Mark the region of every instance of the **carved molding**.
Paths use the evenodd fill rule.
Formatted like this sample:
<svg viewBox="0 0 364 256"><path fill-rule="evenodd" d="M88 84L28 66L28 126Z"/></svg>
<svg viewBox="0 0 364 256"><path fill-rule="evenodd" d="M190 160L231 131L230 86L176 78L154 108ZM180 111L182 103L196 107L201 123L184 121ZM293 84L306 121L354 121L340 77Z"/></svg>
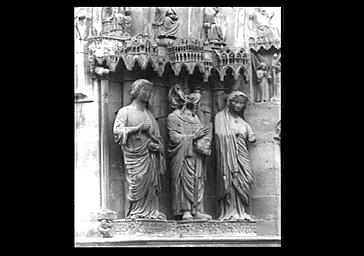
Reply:
<svg viewBox="0 0 364 256"><path fill-rule="evenodd" d="M247 222L215 221L217 220L205 221L173 221L175 220L162 221L134 220L134 221L122 219L113 221L113 226L111 232L112 235L117 236L140 237L179 237L202 236L219 236L217 237L226 236L256 236L256 223Z"/></svg>

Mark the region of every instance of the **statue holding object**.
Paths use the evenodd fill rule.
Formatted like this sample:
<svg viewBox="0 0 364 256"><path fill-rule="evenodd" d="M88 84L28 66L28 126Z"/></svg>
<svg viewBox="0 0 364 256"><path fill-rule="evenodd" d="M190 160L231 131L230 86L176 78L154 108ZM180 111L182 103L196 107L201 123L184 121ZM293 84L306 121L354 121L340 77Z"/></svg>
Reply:
<svg viewBox="0 0 364 256"><path fill-rule="evenodd" d="M158 124L152 114L148 109L148 102L152 92L152 83L144 79L138 79L132 83L130 93L132 100L131 104L120 109L117 114L114 124L113 130L116 142L118 142L123 152L125 166L127 173L127 179L129 186L128 200L130 201L130 206L126 217L130 219L142 218L145 219L155 219L166 220L165 214L159 212L158 199L161 189L161 176L165 171L164 143L163 139L160 135Z"/></svg>
<svg viewBox="0 0 364 256"><path fill-rule="evenodd" d="M174 110L167 118L167 126L170 137L170 143L168 152L171 159L172 185L173 211L174 215L182 216L182 220L202 219L207 220L212 219L210 215L203 212L203 200L206 175L206 156L211 155L210 143L211 145L211 133L209 128L204 126L197 115L197 111L201 95L198 90L186 96L178 85L177 85L169 90L169 98L171 105Z"/></svg>

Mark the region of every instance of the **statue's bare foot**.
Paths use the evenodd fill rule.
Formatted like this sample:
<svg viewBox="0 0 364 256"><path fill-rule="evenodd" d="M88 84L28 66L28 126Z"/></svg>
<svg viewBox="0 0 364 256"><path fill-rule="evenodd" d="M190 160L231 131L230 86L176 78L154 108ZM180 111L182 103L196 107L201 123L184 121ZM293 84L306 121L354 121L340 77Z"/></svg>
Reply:
<svg viewBox="0 0 364 256"><path fill-rule="evenodd" d="M249 222L257 222L253 219L252 219L250 215L246 214L244 219L248 221Z"/></svg>
<svg viewBox="0 0 364 256"><path fill-rule="evenodd" d="M182 217L182 220L192 220L193 218L193 216L189 213L191 212L188 211L184 212L184 213Z"/></svg>
<svg viewBox="0 0 364 256"><path fill-rule="evenodd" d="M200 212L198 211L194 216L193 218L196 219L200 219L211 220L212 218L211 216L205 213Z"/></svg>
<svg viewBox="0 0 364 256"><path fill-rule="evenodd" d="M163 213L159 213L158 218L156 219L165 220L167 219L165 214Z"/></svg>

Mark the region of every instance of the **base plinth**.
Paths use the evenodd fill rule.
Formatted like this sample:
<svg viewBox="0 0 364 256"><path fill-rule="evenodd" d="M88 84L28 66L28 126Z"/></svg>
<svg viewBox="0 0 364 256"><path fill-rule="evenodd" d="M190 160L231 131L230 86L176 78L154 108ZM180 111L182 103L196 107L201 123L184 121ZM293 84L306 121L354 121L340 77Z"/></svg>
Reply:
<svg viewBox="0 0 364 256"><path fill-rule="evenodd" d="M190 237L227 237L256 236L256 223L254 223L243 221L223 221L211 220L207 221L203 220L179 221L171 220L166 221L156 220L138 220L119 219L113 221L113 227L111 233L114 237L149 237L169 237L173 238Z"/></svg>

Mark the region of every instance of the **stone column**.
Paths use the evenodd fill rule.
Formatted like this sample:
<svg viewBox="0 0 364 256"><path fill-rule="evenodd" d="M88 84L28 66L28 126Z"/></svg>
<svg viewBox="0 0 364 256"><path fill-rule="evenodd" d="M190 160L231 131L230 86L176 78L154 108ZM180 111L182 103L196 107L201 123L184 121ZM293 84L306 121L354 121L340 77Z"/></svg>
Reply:
<svg viewBox="0 0 364 256"><path fill-rule="evenodd" d="M253 72L251 57L249 60L248 74L249 72L249 86L250 94L249 96L250 102L255 102L255 96L254 94L255 92L254 89L252 72Z"/></svg>
<svg viewBox="0 0 364 256"><path fill-rule="evenodd" d="M101 206L100 170L100 149L99 140L100 136L99 123L99 108L98 91L100 84L99 79L93 79L91 87L94 89L94 101L86 103L77 103L75 106L75 121L76 125L75 130L75 169L74 173L75 177L75 196L74 200L75 206L75 228L76 236L85 236L92 229L93 224L89 222L95 214L100 210Z"/></svg>
<svg viewBox="0 0 364 256"><path fill-rule="evenodd" d="M109 160L108 139L107 134L108 124L105 119L108 115L107 111L107 107L109 90L109 81L103 78L100 83L100 97L99 95L100 103L100 112L101 116L100 121L100 150L101 150L100 154L101 160L100 158L101 168L101 201L102 209L108 209L109 207L108 199L109 191L109 169L108 171L109 164Z"/></svg>
<svg viewBox="0 0 364 256"><path fill-rule="evenodd" d="M281 198L280 179L281 172L280 165L280 148L279 143L273 138L277 135L276 128L277 123L280 119L280 104L269 102L264 104L257 104L248 106L246 113L246 119L251 125L256 135L257 141L253 144L248 144L252 168L255 179L251 192L251 202L249 214L252 214L257 220L257 231L258 235L280 235L281 212L280 207Z"/></svg>

